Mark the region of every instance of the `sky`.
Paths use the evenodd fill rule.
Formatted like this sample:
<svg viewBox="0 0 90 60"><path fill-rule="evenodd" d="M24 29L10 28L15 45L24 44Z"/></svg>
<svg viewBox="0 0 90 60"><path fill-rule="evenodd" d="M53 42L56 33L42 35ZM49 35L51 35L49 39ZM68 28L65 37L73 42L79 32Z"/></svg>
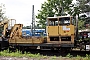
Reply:
<svg viewBox="0 0 90 60"><path fill-rule="evenodd" d="M0 4L1 3L5 4L5 9L6 7L5 11L6 11L5 15L11 19L16 19L16 23L18 24L19 23L23 24L25 26L31 25L32 19L32 5L34 5L34 11L36 16L38 14L38 10L42 9L41 8L41 4L45 2L43 1L47 1L45 0L37 0L39 1L35 0L0 0ZM36 20L37 20L37 19L36 18Z"/></svg>
<svg viewBox="0 0 90 60"><path fill-rule="evenodd" d="M5 11L6 11L5 15L9 18L12 19L16 19L16 23L18 24L19 23L24 25L25 26L30 26L32 21L32 5L34 5L34 11L36 16L39 12L37 11L41 9L41 4L45 2L46 1L48 0L0 0L0 4L1 3L5 4L5 9L6 7ZM37 20L36 18L35 20Z"/></svg>

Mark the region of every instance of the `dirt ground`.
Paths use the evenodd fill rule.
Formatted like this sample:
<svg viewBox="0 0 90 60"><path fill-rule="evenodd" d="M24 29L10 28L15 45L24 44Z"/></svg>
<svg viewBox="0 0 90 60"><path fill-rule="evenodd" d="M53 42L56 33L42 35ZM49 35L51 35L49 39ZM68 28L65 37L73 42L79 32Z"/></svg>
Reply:
<svg viewBox="0 0 90 60"><path fill-rule="evenodd" d="M73 60L73 59L64 57L60 57L54 58L50 57L46 58L32 58L28 57L30 58L24 57L20 58L16 57L4 57L0 56L0 60ZM75 60L76 59L74 59L74 60Z"/></svg>

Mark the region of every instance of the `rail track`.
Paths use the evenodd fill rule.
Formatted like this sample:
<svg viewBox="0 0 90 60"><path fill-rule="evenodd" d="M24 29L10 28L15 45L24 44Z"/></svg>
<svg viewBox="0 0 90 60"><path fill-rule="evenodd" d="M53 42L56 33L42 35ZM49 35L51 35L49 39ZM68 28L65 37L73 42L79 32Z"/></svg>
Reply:
<svg viewBox="0 0 90 60"><path fill-rule="evenodd" d="M69 54L73 56L74 57L76 57L78 55L84 57L86 56L86 54L90 55L90 52L88 51L83 51L77 50L67 51L55 50L27 50L25 51L29 52L33 54L37 54L40 53L40 55L47 56L58 56L56 57L60 56L65 57Z"/></svg>

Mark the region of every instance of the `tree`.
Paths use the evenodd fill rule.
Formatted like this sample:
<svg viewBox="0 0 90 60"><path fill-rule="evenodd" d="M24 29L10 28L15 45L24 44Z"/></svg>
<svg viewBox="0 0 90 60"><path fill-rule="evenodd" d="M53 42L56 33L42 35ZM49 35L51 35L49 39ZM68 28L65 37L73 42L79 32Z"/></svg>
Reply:
<svg viewBox="0 0 90 60"><path fill-rule="evenodd" d="M78 29L81 30L85 29L84 25L85 21L81 20L79 20L78 23Z"/></svg>
<svg viewBox="0 0 90 60"><path fill-rule="evenodd" d="M4 8L5 10L5 5L4 4L0 4L0 21L1 21L7 18L8 17L4 16L5 13Z"/></svg>
<svg viewBox="0 0 90 60"><path fill-rule="evenodd" d="M85 22L87 22L83 20L87 20L85 18L81 19L83 18L79 16L81 13L85 13L90 11L90 4L88 4L90 1L88 0L77 0L76 4L72 4L72 0L46 0L48 1L43 3L45 4L42 4L41 9L40 11L39 9L39 14L35 17L40 20L38 21L39 25L42 25L42 28L45 28L46 24L45 25L46 19L48 16L51 17L55 15L56 14L58 16L70 14L68 15L71 15L75 17L77 14L78 16L78 20L79 22L84 22L82 24L78 23L79 24L80 24L78 28L81 29L85 28L83 27ZM66 13L67 11L67 14ZM82 20L83 21L81 21L81 20ZM82 26L81 27L81 25L82 25Z"/></svg>
<svg viewBox="0 0 90 60"><path fill-rule="evenodd" d="M82 13L89 12L90 12L90 3L89 5L90 1L90 0L77 0L78 3L80 8L78 9L80 9Z"/></svg>
<svg viewBox="0 0 90 60"><path fill-rule="evenodd" d="M81 16L80 15L80 14L90 12L90 3L89 5L90 0L76 0L76 3L72 5L74 6L70 8L68 12L69 14L74 16L74 18L77 14L78 16L78 29L85 29L85 27L84 27L87 20L88 20L84 14Z"/></svg>
<svg viewBox="0 0 90 60"><path fill-rule="evenodd" d="M79 24L80 25L85 26L83 25L90 24L89 21L90 23L90 17L85 15L84 13L90 13L90 3L89 5L90 1L90 0L77 0L77 4L79 8L80 13L84 14L82 16L78 16L80 17L79 21L79 23L81 19L83 24ZM82 27L82 29L84 28L86 27ZM83 23L83 22L84 22L85 23ZM79 29L80 29L80 28L79 27Z"/></svg>
<svg viewBox="0 0 90 60"><path fill-rule="evenodd" d="M57 16L66 15L66 13L65 12L69 10L72 5L71 6L72 0L46 0L48 1L43 3L45 4L42 4L41 9L40 11L39 9L39 14L35 17L40 20L38 22L41 26L42 24L42 28L45 28L46 24L45 24L47 16L48 17L53 17L56 13Z"/></svg>

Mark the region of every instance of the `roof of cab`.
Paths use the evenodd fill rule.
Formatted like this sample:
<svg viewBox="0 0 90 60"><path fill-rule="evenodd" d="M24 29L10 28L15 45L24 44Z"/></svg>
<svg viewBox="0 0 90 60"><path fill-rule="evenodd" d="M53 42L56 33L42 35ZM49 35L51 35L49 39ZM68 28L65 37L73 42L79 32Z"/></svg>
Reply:
<svg viewBox="0 0 90 60"><path fill-rule="evenodd" d="M74 17L72 16L58 16L56 17L47 17L47 19L59 18L66 17Z"/></svg>

